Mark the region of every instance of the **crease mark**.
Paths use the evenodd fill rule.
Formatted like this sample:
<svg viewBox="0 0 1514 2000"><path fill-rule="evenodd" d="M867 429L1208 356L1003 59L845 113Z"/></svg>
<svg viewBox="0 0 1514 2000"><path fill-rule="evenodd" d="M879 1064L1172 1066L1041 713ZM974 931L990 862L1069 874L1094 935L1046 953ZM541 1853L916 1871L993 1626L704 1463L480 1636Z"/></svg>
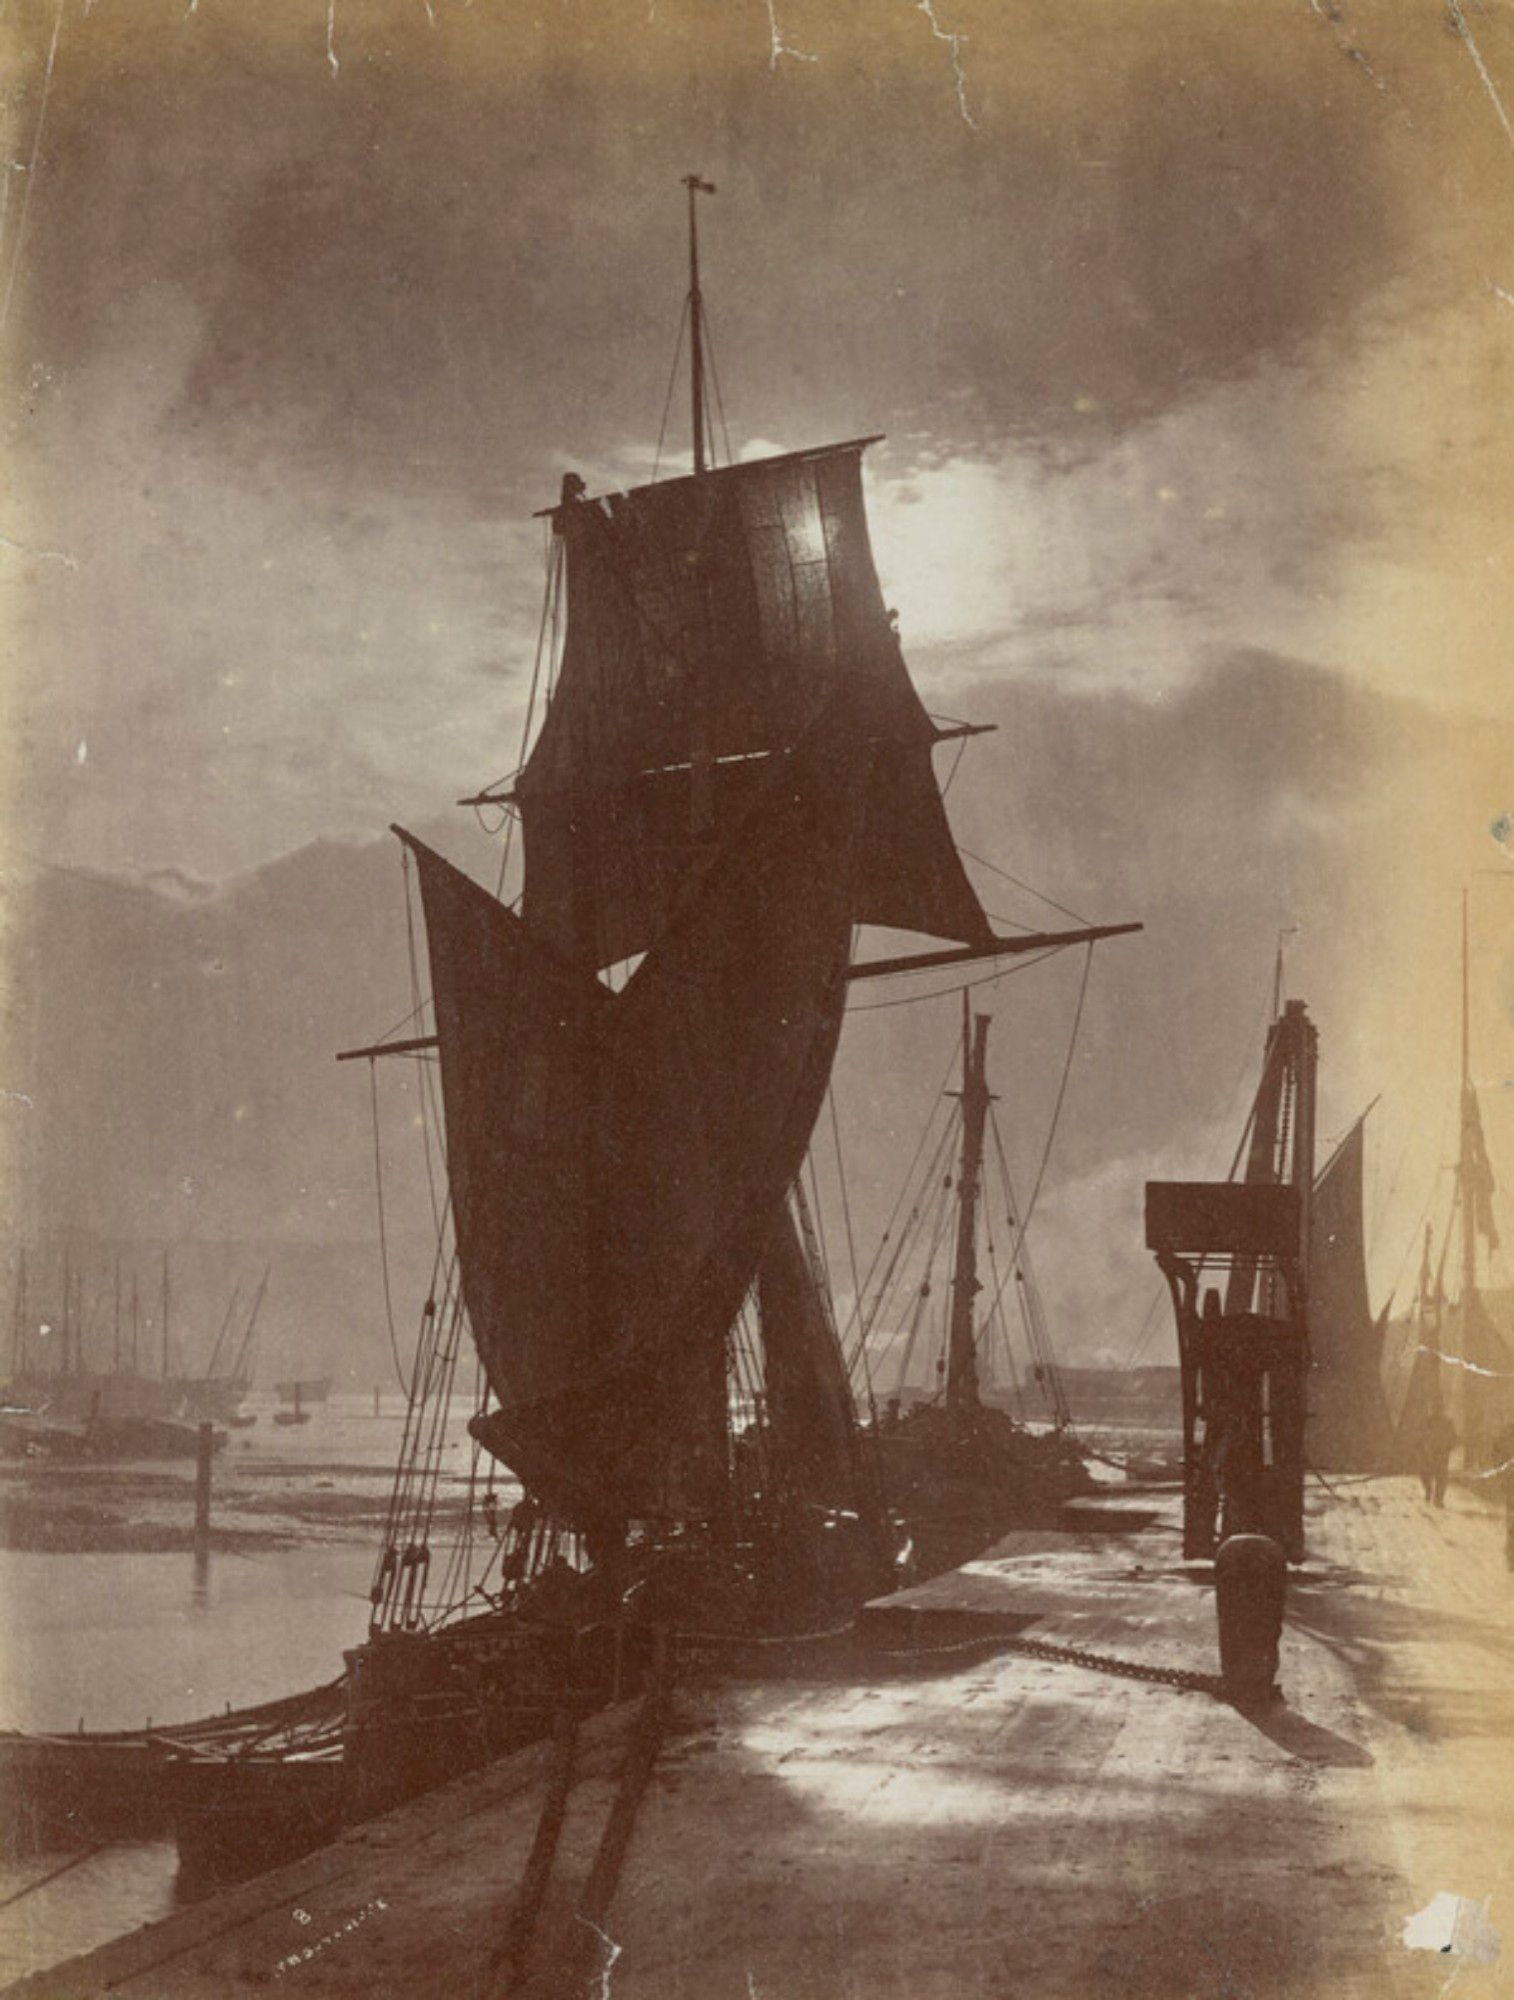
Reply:
<svg viewBox="0 0 1514 2000"><path fill-rule="evenodd" d="M967 100L965 72L961 52L968 39L964 34L943 30L935 13L934 0L916 0L916 10L926 17L934 38L947 46L960 115L969 128L976 132L979 128L971 113Z"/></svg>
<svg viewBox="0 0 1514 2000"><path fill-rule="evenodd" d="M577 1919L593 1932L609 1950L609 1956L600 1970L599 2000L611 2000L611 1977L614 1965L622 1954L623 1948L604 1931L600 1925L580 1914Z"/></svg>
<svg viewBox="0 0 1514 2000"><path fill-rule="evenodd" d="M1460 0L1446 0L1448 16L1454 28L1466 45L1507 138L1514 149L1514 129L1494 82L1467 22Z"/></svg>
<svg viewBox="0 0 1514 2000"><path fill-rule="evenodd" d="M771 36L769 62L770 70L776 71L780 61L785 56L793 60L811 63L819 62L818 56L801 50L788 42L784 36L777 17L776 0L765 0Z"/></svg>
<svg viewBox="0 0 1514 2000"><path fill-rule="evenodd" d="M79 566L78 559L66 551L33 547L0 533L0 546L32 560L56 562L76 571Z"/></svg>
<svg viewBox="0 0 1514 2000"><path fill-rule="evenodd" d="M17 219L14 243L3 297L0 301L0 331L6 326L19 268L45 123L64 9L64 0L58 0L45 67L32 147L25 171L26 177Z"/></svg>

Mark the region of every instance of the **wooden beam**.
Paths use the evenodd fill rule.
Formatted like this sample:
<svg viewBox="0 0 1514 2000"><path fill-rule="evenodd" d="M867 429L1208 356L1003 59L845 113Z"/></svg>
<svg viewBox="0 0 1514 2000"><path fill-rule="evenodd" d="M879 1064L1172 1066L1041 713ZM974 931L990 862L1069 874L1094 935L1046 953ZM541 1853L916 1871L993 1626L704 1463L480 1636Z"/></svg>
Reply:
<svg viewBox="0 0 1514 2000"><path fill-rule="evenodd" d="M934 726L934 741L938 743L998 732L999 724L956 723ZM513 806L519 803L519 793L513 788L501 791L484 791L455 801L458 807ZM776 751L764 749L724 756L713 760L717 768L734 764L766 761L777 755L792 755L792 746ZM652 767L633 774L629 782L686 772L692 769L692 763L681 762L660 767ZM885 739L873 738L868 740L875 743Z"/></svg>
<svg viewBox="0 0 1514 2000"><path fill-rule="evenodd" d="M1145 927L1139 922L1115 925L1093 926L1060 932L1026 933L1011 938L998 937L979 945L864 962L850 968L849 977L853 980L967 964L996 957L1057 948L1141 931Z"/></svg>
<svg viewBox="0 0 1514 2000"><path fill-rule="evenodd" d="M411 1054L438 1047L438 1037L432 1035L377 1044L338 1052L335 1059L341 1061L364 1059L401 1054Z"/></svg>

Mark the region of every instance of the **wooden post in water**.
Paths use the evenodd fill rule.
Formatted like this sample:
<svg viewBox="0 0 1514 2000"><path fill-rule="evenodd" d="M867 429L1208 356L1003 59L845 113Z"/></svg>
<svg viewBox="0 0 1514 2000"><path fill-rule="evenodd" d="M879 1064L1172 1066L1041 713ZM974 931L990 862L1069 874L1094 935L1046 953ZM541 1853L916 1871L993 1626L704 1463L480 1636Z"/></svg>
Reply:
<svg viewBox="0 0 1514 2000"><path fill-rule="evenodd" d="M209 1421L198 1424L195 1496L195 1538L197 1551L203 1551L208 1545L210 1521L211 1480L214 1443L214 1425Z"/></svg>

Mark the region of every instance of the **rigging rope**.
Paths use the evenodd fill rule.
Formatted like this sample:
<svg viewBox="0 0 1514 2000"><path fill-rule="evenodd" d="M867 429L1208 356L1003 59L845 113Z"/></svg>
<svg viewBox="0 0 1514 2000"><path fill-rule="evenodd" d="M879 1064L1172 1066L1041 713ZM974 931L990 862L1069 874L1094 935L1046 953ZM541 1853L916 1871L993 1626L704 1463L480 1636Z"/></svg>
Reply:
<svg viewBox="0 0 1514 2000"><path fill-rule="evenodd" d="M908 994L891 1000L867 1003L848 1004L846 1010L848 1016L875 1011L882 1011L939 999L946 994L974 990L981 985L992 984L1038 965L1070 947L1062 943L1020 957L1013 962L977 978L945 987L934 987L926 991Z"/></svg>
<svg viewBox="0 0 1514 2000"><path fill-rule="evenodd" d="M369 1057L371 1111L374 1151L378 1230L386 1321L397 1382L402 1393L408 1396L411 1391L405 1380L400 1354L394 1315L388 1256L378 1102L376 1059Z"/></svg>
<svg viewBox="0 0 1514 2000"><path fill-rule="evenodd" d="M958 852L966 858L987 869L1046 904L1051 908L1085 926L1091 921L1088 917L1048 896L995 863L958 844Z"/></svg>
<svg viewBox="0 0 1514 2000"><path fill-rule="evenodd" d="M1069 1082L1087 993L1094 948L1091 942L1086 948L1085 961L1068 1044L1051 1119L1030 1198L1021 1219L1009 1270L1019 1263L1023 1249L1026 1232L1039 1200L1045 1173L1059 1124ZM997 1294L989 1310L998 1304ZM993 1120L995 1131L997 1136L997 1121Z"/></svg>
<svg viewBox="0 0 1514 2000"><path fill-rule="evenodd" d="M654 456L654 463L651 478L653 483L657 482L662 451L682 349L685 329L688 323L690 302L686 294L683 304L665 401Z"/></svg>

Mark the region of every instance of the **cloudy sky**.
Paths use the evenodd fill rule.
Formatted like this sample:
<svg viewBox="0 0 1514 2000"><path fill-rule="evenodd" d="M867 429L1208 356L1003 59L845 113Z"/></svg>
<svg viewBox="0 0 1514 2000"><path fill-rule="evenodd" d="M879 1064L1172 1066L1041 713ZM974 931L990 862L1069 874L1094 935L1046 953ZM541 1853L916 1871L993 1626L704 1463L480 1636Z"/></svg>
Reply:
<svg viewBox="0 0 1514 2000"><path fill-rule="evenodd" d="M253 0L14 0L0 23L8 79L1 224L5 862L231 886L309 842L374 840L392 818L424 821L513 764L542 588L541 506L570 466L611 485L646 476L656 445L684 286L680 174L696 167L720 188L703 212L706 284L733 450L886 431L869 471L877 559L927 702L1000 725L965 756L950 797L966 845L1084 912L1148 921L1145 939L1100 954L1047 1210L1046 1276L1091 1352L1145 1301L1138 1186L1146 1173L1212 1170L1236 1080L1255 1059L1276 932L1294 924L1289 977L1323 1032L1327 1131L1382 1090L1373 1168L1382 1289L1437 1178L1453 1064L1455 891L1472 878L1479 1050L1495 1096L1514 1072L1512 894L1481 871L1510 865L1489 827L1514 805L1510 408L1514 379L1514 10L1493 0L935 0ZM858 1020L842 1066L860 1144L903 1137L951 1024L908 1009ZM992 989L1026 1163L1036 1163L1078 977L1069 964ZM667 449L687 449L676 397Z"/></svg>

